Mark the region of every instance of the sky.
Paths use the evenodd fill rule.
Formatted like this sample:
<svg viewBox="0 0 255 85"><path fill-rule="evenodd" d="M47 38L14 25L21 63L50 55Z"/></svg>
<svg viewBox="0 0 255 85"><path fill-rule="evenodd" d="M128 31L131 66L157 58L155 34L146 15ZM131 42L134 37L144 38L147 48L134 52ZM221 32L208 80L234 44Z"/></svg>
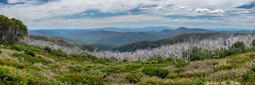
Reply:
<svg viewBox="0 0 255 85"><path fill-rule="evenodd" d="M16 18L21 20L27 25L29 29L84 29L95 28L110 27L129 28L144 27L157 26L180 27L199 28L210 29L214 28L225 29L255 29L255 0L0 0L0 15L4 15L10 18Z"/></svg>

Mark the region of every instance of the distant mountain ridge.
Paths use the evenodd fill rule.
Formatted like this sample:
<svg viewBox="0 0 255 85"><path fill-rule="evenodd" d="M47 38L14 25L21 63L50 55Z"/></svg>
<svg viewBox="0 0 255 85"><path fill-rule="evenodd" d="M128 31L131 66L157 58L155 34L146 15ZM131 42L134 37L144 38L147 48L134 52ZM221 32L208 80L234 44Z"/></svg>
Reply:
<svg viewBox="0 0 255 85"><path fill-rule="evenodd" d="M152 31L156 29L156 27L144 27L146 28L141 28L139 32L139 28L130 30L117 28L107 28L91 29L87 30L73 29L75 30L67 29L52 29L46 30L48 29L42 30L29 30L29 34L39 36L46 36L59 37L68 41L75 44L83 45L87 45L99 48L105 50L110 50L111 48L115 48L120 46L125 45L136 42L141 41L147 40L151 41L155 40L159 40L173 37L174 36L187 33L199 33L216 32L216 31L194 28L195 29L190 29L185 27L181 27L177 29L169 28L170 27L165 27L157 28L161 31ZM225 31L221 31L224 33L231 33L233 32Z"/></svg>

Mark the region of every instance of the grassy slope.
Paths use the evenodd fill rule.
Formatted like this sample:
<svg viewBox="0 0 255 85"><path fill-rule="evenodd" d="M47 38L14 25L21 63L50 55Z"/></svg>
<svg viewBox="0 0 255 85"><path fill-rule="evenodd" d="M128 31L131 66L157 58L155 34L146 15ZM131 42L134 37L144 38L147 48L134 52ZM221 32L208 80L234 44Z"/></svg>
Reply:
<svg viewBox="0 0 255 85"><path fill-rule="evenodd" d="M28 46L18 45L21 50L22 51L11 50L9 46L1 46L0 50L3 52L0 55L0 84L21 84L19 83L28 84L65 84L69 85L74 84L89 84L93 85L108 84L129 84L127 85L137 84L142 85L150 83L151 84L170 84L169 81L173 84L180 85L178 84L187 85L193 84L194 85L201 84L198 82L204 82L204 84L218 84L222 83L229 84L242 84L246 82L244 77L251 69L255 63L255 52L251 52L229 56L225 58L203 60L199 61L195 61L188 64L183 62L179 61L179 65L176 65L170 61L166 59L155 59L142 62L128 62L128 59L124 62L120 62L112 63L104 61L97 59L91 60L93 57L84 56L84 57L75 58L70 56L68 57L60 57L47 53L42 52L39 48ZM156 67L166 69L170 72L165 78L161 78L156 76L150 76L146 75L142 72L144 67ZM138 83L131 83L125 77L130 74L136 74L141 76L139 77L130 77L136 79ZM24 50L28 50L36 54L34 57L24 53ZM173 83L175 82L183 82L181 83Z"/></svg>

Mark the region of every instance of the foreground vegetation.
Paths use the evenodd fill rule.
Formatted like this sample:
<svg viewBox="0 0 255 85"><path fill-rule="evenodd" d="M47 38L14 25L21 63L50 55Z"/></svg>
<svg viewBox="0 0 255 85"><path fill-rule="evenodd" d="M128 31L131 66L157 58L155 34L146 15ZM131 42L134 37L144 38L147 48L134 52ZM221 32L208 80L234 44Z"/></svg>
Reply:
<svg viewBox="0 0 255 85"><path fill-rule="evenodd" d="M234 53L229 56L224 56L217 58L211 58L201 59L197 58L191 62L187 63L181 60L177 60L178 64L173 63L170 58L163 59L163 58L152 59L145 61L138 61L132 62L127 59L119 62L110 62L106 60L99 59L93 55L85 54L78 55L72 54L66 54L60 50L54 50L48 47L42 48L31 46L24 44L17 44L9 46L1 46L0 63L0 84L9 84L16 85L23 84L27 85L40 84L44 85L53 84L60 85L65 84L70 85L74 84L105 85L125 84L150 85L193 85L216 84L240 84L255 85L255 52L251 50L247 50ZM199 53L195 52L194 56ZM237 43L236 45L242 46Z"/></svg>

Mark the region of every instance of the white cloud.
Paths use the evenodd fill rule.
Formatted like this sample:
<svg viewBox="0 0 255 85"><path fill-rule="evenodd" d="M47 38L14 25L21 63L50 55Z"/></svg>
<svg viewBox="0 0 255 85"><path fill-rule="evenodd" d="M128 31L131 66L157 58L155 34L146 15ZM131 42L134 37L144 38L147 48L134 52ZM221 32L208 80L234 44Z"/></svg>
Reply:
<svg viewBox="0 0 255 85"><path fill-rule="evenodd" d="M176 19L172 21L177 22L180 20Z"/></svg>
<svg viewBox="0 0 255 85"><path fill-rule="evenodd" d="M43 4L37 4L35 3L41 0L8 0L8 3L13 3L26 2L25 4L7 5L0 7L0 13L9 17L14 17L22 20L26 23L31 27L37 25L37 27L42 26L46 26L40 23L52 22L52 20L59 25L65 26L70 25L74 27L76 25L71 25L83 21L83 23L91 23L87 26L95 27L93 25L97 26L98 23L101 23L102 27L103 25L107 26L111 23L120 22L128 22L149 21L153 21L155 20L160 21L169 20L162 17L168 15L196 16L203 15L228 16L226 13L235 10L239 10L235 7L252 2L253 0L58 0ZM138 7L142 5L149 6L153 5L157 5L157 7L153 7L139 8L145 12L145 14L137 16L133 16L129 15L125 16L107 18L103 18L99 20L97 19L77 19L69 20L68 24L61 21L63 16L71 15L75 14L90 15L82 12L89 10L97 10L104 13L108 13L127 12L132 9L133 9ZM57 27L56 25L47 23L47 26L52 28ZM179 19L175 20L170 18L170 21L177 21L179 22L184 21ZM238 15L237 17L232 17L230 18L239 19L241 18ZM241 11L252 11L247 9ZM233 22L233 20L229 20L229 23ZM226 17L226 21L227 20L231 17L227 17ZM79 25L85 27L87 25ZM150 17L144 17L148 15ZM36 20L39 22L34 22ZM237 12L234 13L238 14Z"/></svg>
<svg viewBox="0 0 255 85"><path fill-rule="evenodd" d="M213 14L223 13L226 12L221 9L209 10L211 9L205 8L197 8L196 7L195 12L200 13Z"/></svg>
<svg viewBox="0 0 255 85"><path fill-rule="evenodd" d="M165 8L161 7L155 7L156 10L163 10Z"/></svg>

